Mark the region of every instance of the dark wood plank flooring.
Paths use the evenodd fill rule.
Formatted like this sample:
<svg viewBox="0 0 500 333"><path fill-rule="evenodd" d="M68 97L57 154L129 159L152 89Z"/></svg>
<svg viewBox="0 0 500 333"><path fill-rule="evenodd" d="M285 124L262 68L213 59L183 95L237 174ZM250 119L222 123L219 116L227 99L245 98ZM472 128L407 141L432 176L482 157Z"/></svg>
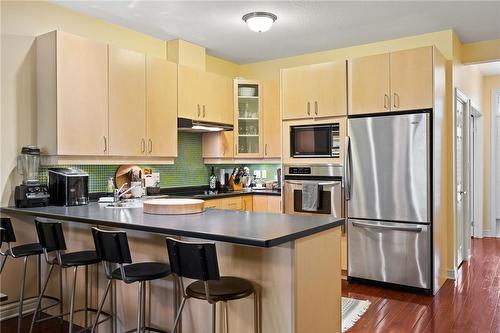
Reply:
<svg viewBox="0 0 500 333"><path fill-rule="evenodd" d="M349 333L366 332L421 332L428 333L435 332L444 333L448 332L481 333L500 333L500 239L488 238L472 239L472 256L470 261L462 264L457 281L447 280L438 293L433 297L398 291L360 284L351 284L343 280L342 285L342 295L346 297L371 300L371 304L364 316L348 331Z"/></svg>
<svg viewBox="0 0 500 333"><path fill-rule="evenodd" d="M51 319L44 322L38 323L34 325L33 333L67 333L69 330L69 326L67 321L65 321L61 324L60 319ZM17 333L17 317L6 320L0 322L0 333ZM22 332L29 332L32 316L28 315L23 319L22 326ZM83 328L76 325L75 324L74 329L75 332Z"/></svg>

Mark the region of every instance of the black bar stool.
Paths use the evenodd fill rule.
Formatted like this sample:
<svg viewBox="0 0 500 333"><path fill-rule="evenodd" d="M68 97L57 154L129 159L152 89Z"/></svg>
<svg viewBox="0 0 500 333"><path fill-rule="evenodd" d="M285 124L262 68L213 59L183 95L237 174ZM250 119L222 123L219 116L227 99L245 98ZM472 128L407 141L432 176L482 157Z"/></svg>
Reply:
<svg viewBox="0 0 500 333"><path fill-rule="evenodd" d="M88 313L98 311L88 306L88 265L96 264L101 261L96 252L90 250L63 253L67 249L61 222L45 222L35 219L37 234L47 262L50 266L49 272L42 289L31 324L30 333L32 332L35 322L39 322L58 317L62 318L69 314L69 332L74 332L74 314L83 311L85 314L85 327L82 331L88 330ZM64 313L60 310L60 314L36 320L36 315L40 310L41 300L49 281L52 272L55 265L59 265L60 269L73 268L72 289L70 308L69 313ZM75 310L76 287L77 271L80 266L85 266L85 304L84 308ZM55 252L55 258L49 258L49 252ZM110 318L108 314L106 320Z"/></svg>
<svg viewBox="0 0 500 333"><path fill-rule="evenodd" d="M174 322L173 333L175 332L185 304L188 298L194 298L207 301L212 307L212 333L216 333L216 305L219 301L224 303L225 333L229 332L228 306L227 302L233 300L242 299L254 294L254 330L258 333L258 296L256 291L250 281L242 278L227 276L220 276L215 243L199 243L185 242L170 238L166 239L170 264L173 273L178 276L182 292L182 301ZM184 290L183 278L195 279L199 280L192 283Z"/></svg>
<svg viewBox="0 0 500 333"><path fill-rule="evenodd" d="M40 295L41 287L41 276L40 272L41 268L40 263L40 256L44 251L39 243L30 243L12 247L11 244L16 242L16 238L10 217L9 218L0 218L0 256L2 256L2 260L0 264L0 273L1 275L8 257L17 258L23 258L23 274L21 283L21 287L19 299L12 302L19 302L19 308L17 332L20 333L22 328L22 321L24 317L23 310L24 301L34 298L39 296L32 297L25 299L24 297L26 277L28 258L33 256L37 256L37 268L38 280L37 278L38 295ZM47 298L56 302L42 309L42 311L53 307L59 304L62 309L62 287L60 290L60 299L53 297L44 296ZM3 252L2 247L3 243L7 243L7 250Z"/></svg>
<svg viewBox="0 0 500 333"><path fill-rule="evenodd" d="M103 263L108 282L105 292L100 302L98 312L91 332L94 332L100 314L109 290L113 280L121 280L127 284L139 282L139 288L137 320L137 327L136 331L139 333L146 330L155 332L166 333L166 331L151 327L145 325L146 282L167 277L171 274L171 270L168 264L156 262L150 262L132 263L131 256L126 233L122 231L106 231L93 227L92 229L96 250Z"/></svg>

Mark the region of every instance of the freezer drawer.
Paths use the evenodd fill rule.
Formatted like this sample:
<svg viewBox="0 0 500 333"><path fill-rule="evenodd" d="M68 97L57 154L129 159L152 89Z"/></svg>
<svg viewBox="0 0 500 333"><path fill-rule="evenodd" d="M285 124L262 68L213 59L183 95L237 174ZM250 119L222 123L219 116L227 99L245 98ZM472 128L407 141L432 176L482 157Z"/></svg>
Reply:
<svg viewBox="0 0 500 333"><path fill-rule="evenodd" d="M429 225L419 224L384 222L366 220L348 219L348 276L421 288L429 289L431 279L430 275L431 267L430 244L431 237Z"/></svg>

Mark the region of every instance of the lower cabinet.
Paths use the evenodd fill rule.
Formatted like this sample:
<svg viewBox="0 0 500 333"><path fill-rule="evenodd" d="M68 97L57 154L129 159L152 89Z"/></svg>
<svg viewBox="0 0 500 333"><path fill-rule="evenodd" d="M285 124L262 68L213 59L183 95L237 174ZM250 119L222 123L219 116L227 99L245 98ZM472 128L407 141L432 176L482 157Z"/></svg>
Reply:
<svg viewBox="0 0 500 333"><path fill-rule="evenodd" d="M205 208L210 208L234 210L248 211L263 212L270 212L281 213L281 196L263 195L241 195L243 196L238 196L226 198L205 200Z"/></svg>

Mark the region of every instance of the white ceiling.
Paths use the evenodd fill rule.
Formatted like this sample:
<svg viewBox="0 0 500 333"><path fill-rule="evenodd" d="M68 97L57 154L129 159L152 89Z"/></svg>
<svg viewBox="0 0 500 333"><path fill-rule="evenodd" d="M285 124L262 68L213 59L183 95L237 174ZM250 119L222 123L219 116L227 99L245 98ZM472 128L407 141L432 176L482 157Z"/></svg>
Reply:
<svg viewBox="0 0 500 333"><path fill-rule="evenodd" d="M437 2L401 1L376 2L372 1L180 1L149 1L143 0L85 1L49 0L65 7L166 40L180 38L204 46L210 54L239 63L248 63L330 49L362 44L454 28L463 43L500 38L500 2L460 1ZM249 30L241 19L244 14L254 11L269 11L277 15L278 19L270 31L263 33L256 33Z"/></svg>
<svg viewBox="0 0 500 333"><path fill-rule="evenodd" d="M483 76L500 75L500 61L495 61L497 62L492 62L476 64L476 65Z"/></svg>

